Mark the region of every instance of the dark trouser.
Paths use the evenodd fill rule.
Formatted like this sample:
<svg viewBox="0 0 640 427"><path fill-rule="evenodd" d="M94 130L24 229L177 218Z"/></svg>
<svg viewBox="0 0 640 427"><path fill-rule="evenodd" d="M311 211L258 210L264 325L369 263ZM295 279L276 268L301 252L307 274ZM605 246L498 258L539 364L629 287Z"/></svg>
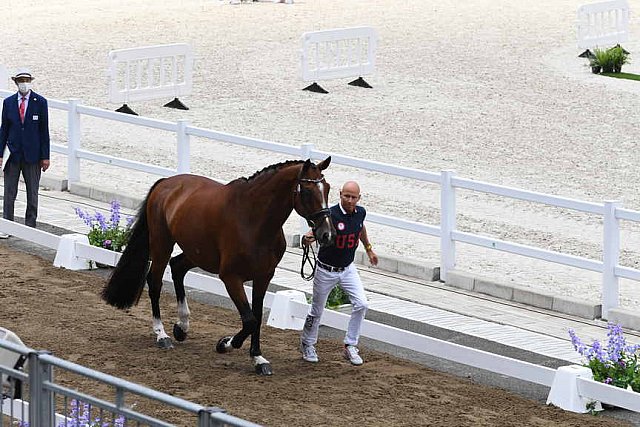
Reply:
<svg viewBox="0 0 640 427"><path fill-rule="evenodd" d="M31 164L22 162L18 163L8 162L5 168L4 173L3 219L14 221L14 206L17 195L20 173L22 173L26 188L27 204L25 215L25 225L32 227L36 227L36 222L38 207L38 201L39 183L41 175L41 169L39 163Z"/></svg>

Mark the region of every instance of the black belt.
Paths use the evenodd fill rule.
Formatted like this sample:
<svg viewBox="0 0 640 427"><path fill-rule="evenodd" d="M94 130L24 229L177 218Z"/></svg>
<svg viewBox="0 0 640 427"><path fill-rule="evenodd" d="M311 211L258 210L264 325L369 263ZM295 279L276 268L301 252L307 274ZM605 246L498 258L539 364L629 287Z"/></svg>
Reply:
<svg viewBox="0 0 640 427"><path fill-rule="evenodd" d="M331 272L341 272L345 270L347 268L345 267L336 267L320 262L322 261L317 260L317 265L323 269L328 271Z"/></svg>

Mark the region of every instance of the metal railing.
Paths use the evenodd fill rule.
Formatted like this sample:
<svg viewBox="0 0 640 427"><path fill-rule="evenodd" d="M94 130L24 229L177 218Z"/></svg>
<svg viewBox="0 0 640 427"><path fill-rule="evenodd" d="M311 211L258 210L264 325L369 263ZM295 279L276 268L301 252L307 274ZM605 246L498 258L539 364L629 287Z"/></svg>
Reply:
<svg viewBox="0 0 640 427"><path fill-rule="evenodd" d="M103 421L99 425L118 425L114 420L119 419L124 425L158 427L169 427L177 424L144 413L124 403L133 397L147 399L161 405L168 406L184 413L181 424L202 427L229 426L246 427L254 427L258 425L225 413L223 409L215 407L207 407L106 374L56 357L45 351L39 351L4 340L0 340L0 351L7 351L27 357L28 363L28 372L0 365L0 373L19 380L24 384L27 393L22 392L22 399L17 399L11 394L2 395L2 410L0 414L0 426L13 426L15 421L26 422L35 427L55 427L69 425L82 425L77 423L82 414L78 414L77 407L85 408L87 412L83 415L92 420L97 418ZM55 380L54 369L57 373L62 371L109 386L111 392L103 394L114 396L109 400L63 386Z"/></svg>

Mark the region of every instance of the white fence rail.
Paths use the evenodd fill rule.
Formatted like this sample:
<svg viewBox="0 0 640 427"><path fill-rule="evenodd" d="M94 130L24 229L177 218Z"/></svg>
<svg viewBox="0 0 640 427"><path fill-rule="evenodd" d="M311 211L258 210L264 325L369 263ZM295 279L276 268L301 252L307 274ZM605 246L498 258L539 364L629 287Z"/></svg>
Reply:
<svg viewBox="0 0 640 427"><path fill-rule="evenodd" d="M187 121L181 120L176 123L124 114L80 105L78 100L63 101L51 100L50 107L68 112L68 146L52 144L52 151L67 155L69 184L81 183L81 160L87 160L161 176L190 172L190 136L197 136L222 142L286 154L300 158L324 159L328 155L332 155L332 163L431 183L441 186L440 224L432 225L370 212L367 219L371 222L437 237L440 241L440 275L442 280L447 281L447 274L456 266L456 242L464 243L574 267L602 274L602 308L603 318L609 318L609 311L620 306L619 278L640 281L640 270L619 265L620 245L620 231L619 222L623 220L640 223L640 212L623 208L619 202L594 203L508 187L457 177L453 171L433 172L399 166L316 150L312 144L305 144L299 147L189 126ZM603 260L595 260L463 232L456 230L456 192L458 188L579 211L602 216L604 227L602 246ZM172 132L176 134L177 156L177 169L173 169L104 155L81 149L80 118L83 114L89 116ZM301 232L306 231L306 223L301 220ZM13 234L11 229L1 230ZM8 91L0 91L8 96Z"/></svg>
<svg viewBox="0 0 640 427"><path fill-rule="evenodd" d="M375 58L377 43L377 34L372 27L355 27L303 33L302 38L301 63L302 81L315 81L347 77L356 77L371 74L375 71Z"/></svg>
<svg viewBox="0 0 640 427"><path fill-rule="evenodd" d="M578 8L577 15L577 40L579 48L590 49L597 47L608 47L620 43L627 42L629 34L629 6L626 0L616 0L587 4Z"/></svg>
<svg viewBox="0 0 640 427"><path fill-rule="evenodd" d="M109 101L113 103L123 103L169 97L177 97L191 94L193 83L193 54L190 45L181 43L114 50L108 53L109 65Z"/></svg>

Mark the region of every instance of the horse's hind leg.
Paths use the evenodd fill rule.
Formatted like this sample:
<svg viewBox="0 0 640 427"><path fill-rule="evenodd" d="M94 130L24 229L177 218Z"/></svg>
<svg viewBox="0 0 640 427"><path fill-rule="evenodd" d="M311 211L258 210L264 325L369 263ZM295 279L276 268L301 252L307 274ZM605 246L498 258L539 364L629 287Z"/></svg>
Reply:
<svg viewBox="0 0 640 427"><path fill-rule="evenodd" d="M189 320L190 312L187 301L184 285L184 278L187 272L194 267L194 264L182 253L170 259L171 273L176 295L178 316L179 317L178 322L174 324L173 330L173 334L176 340L180 342L184 341L186 339L189 328Z"/></svg>
<svg viewBox="0 0 640 427"><path fill-rule="evenodd" d="M151 268L147 276L147 281L149 289L149 296L151 301L153 320L153 329L156 334L156 343L159 348L166 349L172 349L173 345L171 340L165 331L161 320L159 300L163 282L162 282L164 270L169 260L170 254L170 249L163 253L154 249L155 254L152 254L152 260Z"/></svg>

